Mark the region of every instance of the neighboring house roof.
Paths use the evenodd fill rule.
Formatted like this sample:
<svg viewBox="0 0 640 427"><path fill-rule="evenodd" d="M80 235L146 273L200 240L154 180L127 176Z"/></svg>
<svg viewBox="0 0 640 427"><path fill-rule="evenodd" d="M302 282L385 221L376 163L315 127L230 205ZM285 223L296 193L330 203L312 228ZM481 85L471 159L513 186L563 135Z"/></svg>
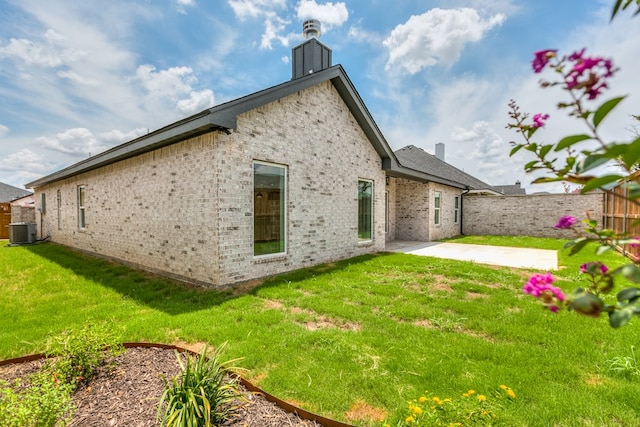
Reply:
<svg viewBox="0 0 640 427"><path fill-rule="evenodd" d="M32 192L27 190L12 186L4 183L0 183L0 203L5 203L10 202L25 196L32 194Z"/></svg>
<svg viewBox="0 0 640 427"><path fill-rule="evenodd" d="M34 188L92 170L163 147L170 145L194 136L217 130L229 133L237 127L237 116L243 113L326 81L330 80L382 160L382 167L389 175L423 181L433 181L460 188L465 188L464 184L433 173L428 169L418 169L406 168L399 164L394 154L342 66L336 65L301 78L297 78L272 87L216 106L106 151L39 179L25 185L29 188Z"/></svg>
<svg viewBox="0 0 640 427"><path fill-rule="evenodd" d="M28 207L32 207L35 206L35 195L31 193L26 196L13 200L11 203L12 206Z"/></svg>
<svg viewBox="0 0 640 427"><path fill-rule="evenodd" d="M518 180L514 185L494 185L493 187L503 195L526 195L526 189L521 188L521 184Z"/></svg>
<svg viewBox="0 0 640 427"><path fill-rule="evenodd" d="M494 194L500 193L494 187L451 165L418 147L410 145L395 151L395 155L402 166L421 172L429 173L447 181L457 183L459 188L467 188L476 192L484 192Z"/></svg>

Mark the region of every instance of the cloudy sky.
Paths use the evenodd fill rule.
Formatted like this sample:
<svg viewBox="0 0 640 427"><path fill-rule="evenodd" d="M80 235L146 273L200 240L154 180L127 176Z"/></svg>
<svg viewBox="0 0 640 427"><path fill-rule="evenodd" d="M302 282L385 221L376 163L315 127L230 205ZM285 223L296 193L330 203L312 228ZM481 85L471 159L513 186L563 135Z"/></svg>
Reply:
<svg viewBox="0 0 640 427"><path fill-rule="evenodd" d="M608 118L602 133L611 140L630 139L631 115L640 113L640 17L633 19L628 11L609 23L612 0L366 0L325 1L315 0L0 0L0 182L22 187L26 183L133 138L220 103L287 81L291 78L290 50L302 41L302 22L311 16L323 22L322 41L333 50L333 64L341 63L394 150L412 144L433 153L436 142L446 143L446 161L493 185L521 182L530 191L562 191L562 187L530 186L532 178L522 171L522 165L530 159L523 154L509 159L509 142L518 136L506 129L508 100L515 98L525 111L550 113L548 127L537 135L550 143L579 128L554 108L563 97L561 91L541 90L531 69L532 51L553 47L566 54L587 46L588 53L612 58L620 70L611 83L608 96L630 94L613 116Z"/></svg>

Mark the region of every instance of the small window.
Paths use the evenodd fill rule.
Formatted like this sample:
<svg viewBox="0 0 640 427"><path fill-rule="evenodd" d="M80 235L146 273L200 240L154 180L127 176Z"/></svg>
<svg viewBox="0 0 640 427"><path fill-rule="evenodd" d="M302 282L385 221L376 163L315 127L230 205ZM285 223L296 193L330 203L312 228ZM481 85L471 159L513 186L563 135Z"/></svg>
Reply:
<svg viewBox="0 0 640 427"><path fill-rule="evenodd" d="M368 241L372 240L373 220L373 181L359 180L358 183L358 241Z"/></svg>
<svg viewBox="0 0 640 427"><path fill-rule="evenodd" d="M78 204L78 226L80 229L84 229L86 225L85 218L85 213L86 209L85 202L85 186L77 186Z"/></svg>
<svg viewBox="0 0 640 427"><path fill-rule="evenodd" d="M385 233L388 233L389 231L389 204L388 191L386 191L385 194Z"/></svg>
<svg viewBox="0 0 640 427"><path fill-rule="evenodd" d="M439 192L435 192L434 201L434 223L435 225L439 225L441 220L440 213L441 215L441 193Z"/></svg>
<svg viewBox="0 0 640 427"><path fill-rule="evenodd" d="M286 253L286 184L287 168L283 166L264 163L254 162L254 256L260 256Z"/></svg>
<svg viewBox="0 0 640 427"><path fill-rule="evenodd" d="M61 209L62 205L61 198L61 190L57 190L57 224L59 231L61 228Z"/></svg>
<svg viewBox="0 0 640 427"><path fill-rule="evenodd" d="M459 196L455 196L454 201L454 223L459 223L459 204L460 198Z"/></svg>

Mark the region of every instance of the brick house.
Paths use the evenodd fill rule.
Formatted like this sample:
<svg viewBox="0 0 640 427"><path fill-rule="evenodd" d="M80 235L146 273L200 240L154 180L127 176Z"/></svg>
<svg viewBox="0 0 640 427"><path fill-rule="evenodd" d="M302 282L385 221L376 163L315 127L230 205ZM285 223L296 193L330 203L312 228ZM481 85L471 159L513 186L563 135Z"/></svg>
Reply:
<svg viewBox="0 0 640 427"><path fill-rule="evenodd" d="M331 65L331 51L313 36L293 49L293 75L290 81L211 108L27 184L43 208L38 210L39 237L83 251L178 279L207 286L221 287L312 265L384 250L387 239L429 240L461 234L461 195L474 189L467 175L463 181L452 169L432 171L428 164L411 163L405 149L394 154L341 65ZM473 185L488 187L476 179Z"/></svg>

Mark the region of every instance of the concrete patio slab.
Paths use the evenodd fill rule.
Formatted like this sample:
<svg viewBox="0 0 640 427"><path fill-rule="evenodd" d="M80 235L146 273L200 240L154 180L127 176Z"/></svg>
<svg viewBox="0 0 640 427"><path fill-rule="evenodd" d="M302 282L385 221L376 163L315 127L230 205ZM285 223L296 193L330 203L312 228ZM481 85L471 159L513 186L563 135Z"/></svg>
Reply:
<svg viewBox="0 0 640 427"><path fill-rule="evenodd" d="M557 251L550 250L494 246L440 242L392 241L386 243L386 252L402 252L410 254L457 260L470 261L478 263L519 268L525 268L541 270L558 270Z"/></svg>

